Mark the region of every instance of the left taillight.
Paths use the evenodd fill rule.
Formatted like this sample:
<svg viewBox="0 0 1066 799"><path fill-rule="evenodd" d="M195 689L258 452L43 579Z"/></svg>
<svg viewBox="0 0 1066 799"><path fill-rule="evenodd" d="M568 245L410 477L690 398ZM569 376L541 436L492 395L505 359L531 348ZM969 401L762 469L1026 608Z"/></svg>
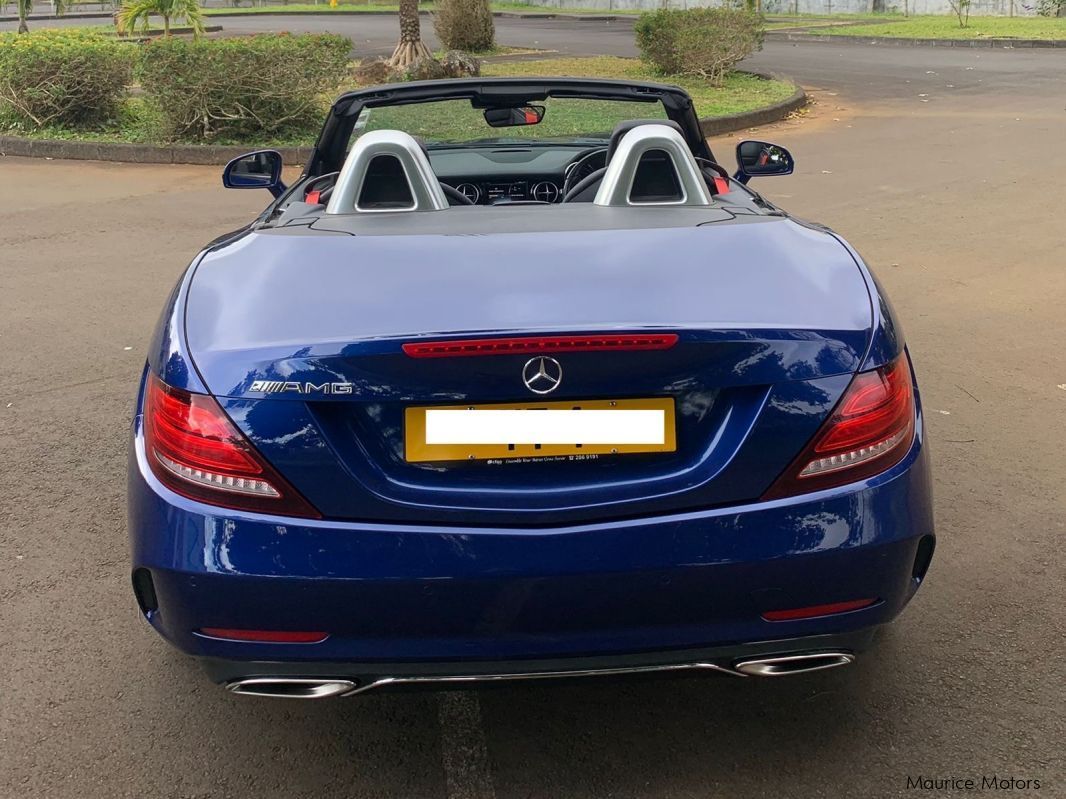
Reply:
<svg viewBox="0 0 1066 799"><path fill-rule="evenodd" d="M222 507L306 518L321 518L320 514L259 455L226 415L214 398L169 386L151 374L145 387L144 422L146 457L155 476L170 489L186 497Z"/></svg>
<svg viewBox="0 0 1066 799"><path fill-rule="evenodd" d="M886 366L856 375L832 414L805 449L764 495L763 499L775 499L848 484L883 472L900 461L910 448L915 432L915 403L908 358L905 353Z"/></svg>

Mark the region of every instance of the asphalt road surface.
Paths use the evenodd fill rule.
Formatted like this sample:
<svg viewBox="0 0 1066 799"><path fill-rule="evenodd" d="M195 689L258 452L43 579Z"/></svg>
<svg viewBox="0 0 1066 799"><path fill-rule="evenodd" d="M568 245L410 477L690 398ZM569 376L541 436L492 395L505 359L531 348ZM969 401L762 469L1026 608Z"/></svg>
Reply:
<svg viewBox="0 0 1066 799"><path fill-rule="evenodd" d="M1039 780L1041 787L985 793L1048 797L1066 795L1063 644L1066 595L1061 552L1066 529L1066 266L1064 262L1066 53L769 44L752 65L790 74L813 89L818 103L807 116L757 132L794 150L800 168L795 177L762 181L763 192L804 217L828 223L848 237L875 267L902 318L921 380L935 465L938 552L925 586L873 653L848 669L773 681L696 677L519 685L459 693L399 693L311 704L230 697L138 620L128 583L124 490L126 436L134 388L154 322L172 283L201 244L255 214L267 198L222 190L217 169L0 159L0 763L0 797L628 797L882 797L949 794L908 788L907 777ZM625 52L620 36L500 22L501 41L595 52ZM724 162L737 136L714 142Z"/></svg>

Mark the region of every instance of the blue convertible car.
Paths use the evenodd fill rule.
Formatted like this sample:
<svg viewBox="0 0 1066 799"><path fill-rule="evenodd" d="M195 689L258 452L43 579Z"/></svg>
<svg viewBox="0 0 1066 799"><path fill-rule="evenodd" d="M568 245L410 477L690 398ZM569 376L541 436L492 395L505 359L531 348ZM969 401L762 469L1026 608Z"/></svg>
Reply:
<svg viewBox="0 0 1066 799"><path fill-rule="evenodd" d="M750 177L791 173L792 155L774 144L742 142L734 175L717 164L685 92L656 84L568 79L471 79L386 86L345 94L335 103L300 178L286 187L277 152L251 153L226 166L226 186L269 189L275 200L248 226L214 241L195 257L170 297L152 342L137 401L128 469L133 591L148 623L236 694L309 698L357 694L390 685L689 670L759 677L791 675L849 664L908 602L927 573L935 542L921 404L900 327L884 294L858 254L831 230L792 218L746 186Z"/></svg>

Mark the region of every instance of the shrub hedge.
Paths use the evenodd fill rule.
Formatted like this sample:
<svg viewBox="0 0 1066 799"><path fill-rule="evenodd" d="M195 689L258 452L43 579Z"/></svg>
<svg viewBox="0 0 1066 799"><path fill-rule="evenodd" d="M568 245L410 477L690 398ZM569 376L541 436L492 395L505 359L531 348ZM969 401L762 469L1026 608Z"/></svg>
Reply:
<svg viewBox="0 0 1066 799"><path fill-rule="evenodd" d="M316 128L321 122L322 106L346 75L351 45L349 38L332 34L266 35L217 39L184 40L172 37L152 40L142 47L137 74L146 93L163 118L167 136L204 141L267 136Z"/></svg>
<svg viewBox="0 0 1066 799"><path fill-rule="evenodd" d="M20 127L40 127L52 125L71 127L94 127L114 118L126 97L137 52L135 46L97 32L72 30L43 30L24 34L0 33L0 110Z"/></svg>
<svg viewBox="0 0 1066 799"><path fill-rule="evenodd" d="M638 47L643 61L661 74L703 78L720 86L726 74L740 61L762 47L764 24L761 15L745 9L722 7L724 8L662 9L642 14L635 27Z"/></svg>
<svg viewBox="0 0 1066 799"><path fill-rule="evenodd" d="M494 46L495 27L488 0L437 0L436 7L433 18L435 31L445 49L473 52L483 52L491 50Z"/></svg>

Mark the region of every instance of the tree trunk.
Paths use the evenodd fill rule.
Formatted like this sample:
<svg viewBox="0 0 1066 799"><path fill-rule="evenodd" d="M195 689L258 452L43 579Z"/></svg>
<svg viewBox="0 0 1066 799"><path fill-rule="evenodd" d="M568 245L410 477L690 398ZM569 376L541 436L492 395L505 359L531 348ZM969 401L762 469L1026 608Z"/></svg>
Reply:
<svg viewBox="0 0 1066 799"><path fill-rule="evenodd" d="M163 15L164 25L164 37L170 37L170 17L167 15Z"/></svg>
<svg viewBox="0 0 1066 799"><path fill-rule="evenodd" d="M400 39L389 61L390 66L397 68L404 68L420 57L431 57L430 51L421 39L420 30L420 21L418 9L418 0L399 0Z"/></svg>
<svg viewBox="0 0 1066 799"><path fill-rule="evenodd" d="M32 8L32 0L18 0L18 4L17 6L19 22L18 27L18 33L21 34L28 33L28 26L26 20Z"/></svg>

